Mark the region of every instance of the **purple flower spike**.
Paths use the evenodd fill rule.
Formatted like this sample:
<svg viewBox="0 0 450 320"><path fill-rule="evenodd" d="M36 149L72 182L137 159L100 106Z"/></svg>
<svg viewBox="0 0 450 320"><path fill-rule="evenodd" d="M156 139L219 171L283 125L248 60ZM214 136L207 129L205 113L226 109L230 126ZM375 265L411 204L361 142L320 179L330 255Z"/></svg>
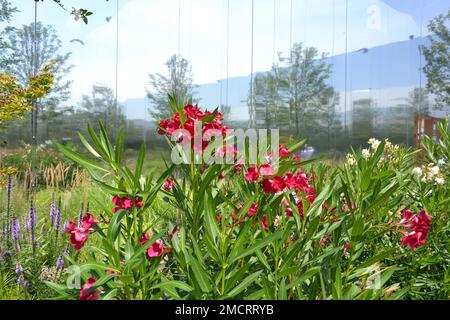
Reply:
<svg viewBox="0 0 450 320"><path fill-rule="evenodd" d="M57 210L56 208L54 194L52 194L52 199L50 205L50 212L49 212L51 224L53 227L55 219L55 218L57 214Z"/></svg>
<svg viewBox="0 0 450 320"><path fill-rule="evenodd" d="M63 236L66 232L67 228L69 225L69 221L70 220L66 219L62 229L61 232Z"/></svg>
<svg viewBox="0 0 450 320"><path fill-rule="evenodd" d="M59 256L56 262L56 268L61 269L65 268L64 267L64 258L62 254L61 256Z"/></svg>
<svg viewBox="0 0 450 320"><path fill-rule="evenodd" d="M61 227L61 212L60 208L57 208L56 211L56 215L55 228L56 232L59 232Z"/></svg>
<svg viewBox="0 0 450 320"><path fill-rule="evenodd" d="M11 227L11 235L12 239L17 240L19 239L20 225L19 220L16 218L14 218Z"/></svg>
<svg viewBox="0 0 450 320"><path fill-rule="evenodd" d="M19 275L21 275L23 273L23 269L21 265L22 264L17 263L16 265L15 272Z"/></svg>
<svg viewBox="0 0 450 320"><path fill-rule="evenodd" d="M12 176L9 175L8 177L7 184L7 197L8 203L10 202L12 191Z"/></svg>
<svg viewBox="0 0 450 320"><path fill-rule="evenodd" d="M29 225L31 233L31 240L33 247L35 244L35 234L36 220L36 216L35 207L34 207L32 202L30 202L29 221Z"/></svg>
<svg viewBox="0 0 450 320"><path fill-rule="evenodd" d="M7 251L6 251L2 253L1 258L4 259L11 258L12 254L11 252Z"/></svg>

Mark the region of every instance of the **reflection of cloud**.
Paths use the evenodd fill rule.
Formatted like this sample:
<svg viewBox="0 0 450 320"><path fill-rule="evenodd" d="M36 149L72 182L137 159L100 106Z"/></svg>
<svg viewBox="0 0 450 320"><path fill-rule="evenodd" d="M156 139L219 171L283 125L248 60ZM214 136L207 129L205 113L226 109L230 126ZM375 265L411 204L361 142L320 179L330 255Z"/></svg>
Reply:
<svg viewBox="0 0 450 320"><path fill-rule="evenodd" d="M164 62L174 53L178 52L178 0L157 1L141 0L131 0L122 6L119 18L119 99L123 100L128 97L143 97L148 80L148 72L165 72ZM182 0L180 48L181 54L192 61L194 80L197 83L213 82L226 76L226 32L225 28L226 10L226 1ZM417 27L412 18L406 14L398 12L381 1L361 0L351 2L349 17L348 51L352 51L407 39L410 34L417 34ZM313 46L324 52L337 54L345 52L345 3L341 1L316 0L310 1L294 2L293 19L293 42L303 42L308 46ZM116 19L114 15L109 23L105 22L81 38L86 45L73 51L73 62L76 66L72 72L74 95L77 99L83 93L89 92L92 83L99 82L115 87L115 47ZM230 10L229 77L250 74L251 1L230 1ZM254 70L268 70L273 60L273 0L260 0L255 2L254 35ZM289 49L290 37L290 1L277 1L275 50L286 53ZM367 28L368 6L378 6L380 10L380 21L379 28ZM71 22L67 22L66 26L70 28L74 27ZM190 14L192 5L192 20Z"/></svg>

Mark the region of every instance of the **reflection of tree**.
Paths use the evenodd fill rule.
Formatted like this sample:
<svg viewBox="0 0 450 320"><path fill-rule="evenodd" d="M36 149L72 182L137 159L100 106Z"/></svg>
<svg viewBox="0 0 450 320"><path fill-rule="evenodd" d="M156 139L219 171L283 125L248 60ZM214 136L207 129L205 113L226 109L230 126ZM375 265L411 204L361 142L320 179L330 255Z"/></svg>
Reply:
<svg viewBox="0 0 450 320"><path fill-rule="evenodd" d="M408 107L412 112L413 113L417 113L423 115L428 115L430 111L430 104L429 93L427 89L423 88L414 88L409 94L407 99L406 100L407 105Z"/></svg>
<svg viewBox="0 0 450 320"><path fill-rule="evenodd" d="M191 68L188 61L180 56L172 55L168 61L165 64L168 70L168 76L159 73L153 74L149 74L150 81L149 82L150 86L147 90L147 96L156 111L151 112L155 118L167 118L171 113L168 107L168 94L174 94L178 100L185 98L187 99L193 95L193 91L195 87L192 82L192 75Z"/></svg>
<svg viewBox="0 0 450 320"><path fill-rule="evenodd" d="M323 117L326 125L327 145L328 149L332 148L332 145L336 146L337 135L341 132L342 128L341 124L337 116L336 107L339 103L339 93L335 92L330 99L329 103L327 105L327 109L325 113L324 111Z"/></svg>
<svg viewBox="0 0 450 320"><path fill-rule="evenodd" d="M331 66L324 61L325 55L320 56L316 48L303 48L302 44L294 44L289 57L284 59L287 63L286 76L284 83L289 85L289 100L290 114L295 126L295 131L297 135L307 132L305 126L302 131L301 126L306 124L306 118L315 118L312 114L326 111L328 102L334 93L333 89L327 82L331 74Z"/></svg>
<svg viewBox="0 0 450 320"><path fill-rule="evenodd" d="M364 144L367 140L367 138L373 136L374 130L374 112L375 108L374 101L370 98L366 98L364 99L360 99L353 101L352 112L352 145L357 146Z"/></svg>
<svg viewBox="0 0 450 320"><path fill-rule="evenodd" d="M6 0L0 0L0 22L7 21L5 22L9 22L11 18L13 13L17 12L17 10L16 8L12 6L11 2Z"/></svg>
<svg viewBox="0 0 450 320"><path fill-rule="evenodd" d="M54 75L54 85L50 94L38 102L38 110L43 112L39 114L41 120L52 121L63 114L63 107L61 104L69 99L71 81L65 80L65 78L73 66L66 65L71 53L59 54L62 44L57 35L56 31L50 26L45 26L41 23L36 23L36 45L37 51L34 55L34 22L29 25L24 25L20 28L7 27L2 34L5 38L4 40L7 47L0 51L0 65L5 73L15 76L23 86L40 70L43 69L48 62L53 61L54 63L50 65L49 71Z"/></svg>
<svg viewBox="0 0 450 320"><path fill-rule="evenodd" d="M229 122L231 119L231 107L226 105L221 104L219 108L219 111L222 115L224 123L225 122Z"/></svg>
<svg viewBox="0 0 450 320"><path fill-rule="evenodd" d="M269 72L255 74L253 81L253 95L248 97L248 106L253 102L254 124L268 128L273 127L288 128L297 134L323 144L324 139L330 143L334 130L338 130L339 122L336 116L335 107L338 102L338 96L327 81L331 74L331 66L324 61L324 55L320 56L316 48L305 48L300 44L295 43L288 58L279 57L279 63L274 65Z"/></svg>
<svg viewBox="0 0 450 320"><path fill-rule="evenodd" d="M448 25L450 22L450 9L446 15L442 14L431 20L428 26L430 33L428 37L431 43L429 47L423 46L421 48L427 62L423 69L427 77L427 89L436 96L435 102L437 107L441 107L450 105L450 59L449 55L450 51L450 32Z"/></svg>
<svg viewBox="0 0 450 320"><path fill-rule="evenodd" d="M259 73L254 77L253 90L253 103L255 111L255 125L262 125L267 129L279 125L278 113L281 107L282 99L278 86L278 79L276 71L276 66L271 71L263 73ZM250 105L252 97L249 96L248 104Z"/></svg>
<svg viewBox="0 0 450 320"><path fill-rule="evenodd" d="M86 112L87 119L95 126L97 121L101 120L104 124L108 132L111 132L114 138L116 136L119 126L124 123L125 119L122 109L120 105L116 107L115 96L113 90L108 86L100 84L97 84L92 86L92 91L90 95L83 95L81 105L82 110Z"/></svg>

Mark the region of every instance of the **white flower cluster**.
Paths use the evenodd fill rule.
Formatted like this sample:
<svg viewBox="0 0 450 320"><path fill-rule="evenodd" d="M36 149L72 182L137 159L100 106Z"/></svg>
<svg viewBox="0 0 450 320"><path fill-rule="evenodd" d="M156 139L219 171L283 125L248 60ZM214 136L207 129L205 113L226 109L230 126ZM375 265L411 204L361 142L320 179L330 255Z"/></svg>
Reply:
<svg viewBox="0 0 450 320"><path fill-rule="evenodd" d="M412 173L418 176L419 177L421 177L421 181L425 183L433 183L433 182L438 185L442 185L445 184L445 178L440 169L439 166L444 164L445 162L439 160L438 165L431 163L427 165L423 165L422 167L417 167L413 168Z"/></svg>
<svg viewBox="0 0 450 320"><path fill-rule="evenodd" d="M353 155L351 154L347 154L346 159L348 164L351 166L355 165L357 162Z"/></svg>
<svg viewBox="0 0 450 320"><path fill-rule="evenodd" d="M388 139L385 139L384 153L381 158L381 161L387 161L391 163L396 163L397 161L396 154L399 149L399 146L391 143ZM368 148L362 149L361 156L366 160L370 159L370 158L376 151L380 145L381 141L375 138L370 138L367 143L371 146ZM356 160L352 154L348 154L346 158L349 165L353 165L356 164Z"/></svg>
<svg viewBox="0 0 450 320"><path fill-rule="evenodd" d="M382 141L380 141L375 138L371 138L368 140L368 144L372 147L370 148L375 151L376 150L377 150L381 142Z"/></svg>

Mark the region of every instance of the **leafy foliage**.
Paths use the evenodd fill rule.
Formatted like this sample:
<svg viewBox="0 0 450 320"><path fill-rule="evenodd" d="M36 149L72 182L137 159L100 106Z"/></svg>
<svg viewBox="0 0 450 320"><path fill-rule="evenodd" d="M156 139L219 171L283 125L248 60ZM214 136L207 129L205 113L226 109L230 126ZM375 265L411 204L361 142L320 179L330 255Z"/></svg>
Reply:
<svg viewBox="0 0 450 320"><path fill-rule="evenodd" d="M430 32L428 38L431 42L431 46L422 46L421 48L427 63L426 64L423 69L427 77L427 87L430 91L432 93L436 95L436 105L442 107L450 104L450 63L449 59L450 43L450 31L448 25L450 21L450 10L445 14L441 14L429 22L428 28Z"/></svg>
<svg viewBox="0 0 450 320"><path fill-rule="evenodd" d="M27 87L23 88L13 76L0 73L0 127L3 127L7 122L24 116L26 112L32 109L31 101L46 96L51 90L54 83L54 76L50 69L53 63L48 63L41 71L38 75L30 78Z"/></svg>

